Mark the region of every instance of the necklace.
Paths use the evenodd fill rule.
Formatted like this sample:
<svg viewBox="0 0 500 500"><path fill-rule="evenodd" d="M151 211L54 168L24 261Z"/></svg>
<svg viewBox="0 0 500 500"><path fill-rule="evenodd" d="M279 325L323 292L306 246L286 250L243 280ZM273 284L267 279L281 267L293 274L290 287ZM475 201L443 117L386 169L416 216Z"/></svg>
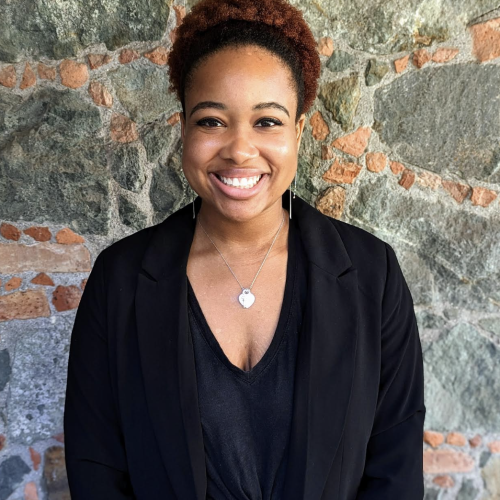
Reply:
<svg viewBox="0 0 500 500"><path fill-rule="evenodd" d="M203 226L201 222L198 217L198 221L203 230L214 246L222 258L233 275L240 286L242 291L238 298L241 305L245 308L249 308L255 301L255 297L251 290L254 283L263 266L265 261L271 250L283 225L284 221L284 209L281 223L279 228L273 240L271 245L262 262L251 284L248 288L244 288L241 284L228 263L212 239L208 234Z"/></svg>

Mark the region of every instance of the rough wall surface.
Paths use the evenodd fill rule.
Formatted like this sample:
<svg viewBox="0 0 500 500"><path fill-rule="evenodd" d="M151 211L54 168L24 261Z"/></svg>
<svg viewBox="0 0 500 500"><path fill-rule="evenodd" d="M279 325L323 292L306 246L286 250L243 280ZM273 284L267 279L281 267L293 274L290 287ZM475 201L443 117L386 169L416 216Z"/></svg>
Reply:
<svg viewBox="0 0 500 500"><path fill-rule="evenodd" d="M427 411L423 444L426 499L500 500L500 124L500 10L493 0L458 2L448 0L290 0L302 10L317 39L322 62L319 94L309 114L299 155L298 194L325 213L368 230L394 246L414 299L424 353ZM182 15L195 3L134 0L18 1L0 4L0 500L68 499L62 428L66 368L71 328L86 279L98 252L116 240L162 220L194 197L181 171L180 105L168 91L166 57Z"/></svg>

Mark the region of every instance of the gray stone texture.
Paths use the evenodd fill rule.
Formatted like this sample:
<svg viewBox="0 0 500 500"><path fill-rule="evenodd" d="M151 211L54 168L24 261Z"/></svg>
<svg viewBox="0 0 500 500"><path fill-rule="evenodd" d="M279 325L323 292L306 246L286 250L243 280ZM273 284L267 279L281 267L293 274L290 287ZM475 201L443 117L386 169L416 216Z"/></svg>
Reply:
<svg viewBox="0 0 500 500"><path fill-rule="evenodd" d="M119 201L119 214L121 222L127 226L137 231L146 227L147 227L147 214L144 213L137 204L133 203L124 196L120 196Z"/></svg>
<svg viewBox="0 0 500 500"><path fill-rule="evenodd" d="M487 432L491 428L500 428L500 400L497 396L500 392L500 347L480 335L474 327L465 323L460 323L448 331L443 332L424 352L424 372L426 405L428 409L425 419L425 428L440 431L450 431L460 428L482 433Z"/></svg>
<svg viewBox="0 0 500 500"><path fill-rule="evenodd" d="M316 32L325 32L334 38L340 39L354 49L374 54L388 54L411 50L433 42L443 42L462 33L471 20L498 7L497 0L479 0L460 2L453 0L384 0L383 2L362 0L291 0L291 3L302 9L306 20ZM189 6L197 2L194 0L188 0Z"/></svg>
<svg viewBox="0 0 500 500"><path fill-rule="evenodd" d="M13 2L1 2L0 7L0 61L15 62L28 57L46 57L50 59L59 59L76 56L81 49L93 44L104 43L108 49L113 50L134 41L142 41L160 39L165 31L169 15L169 3L159 0L108 0L102 1L68 0L64 2L54 2L47 0L17 0Z"/></svg>
<svg viewBox="0 0 500 500"><path fill-rule="evenodd" d="M500 211L489 215L479 211L465 211L450 197L443 192L434 197L412 196L410 192L419 188L413 185L409 192L397 184L397 179L390 171L386 174L370 174L359 180L357 193L346 211L346 219L371 231L394 245L402 262L402 267L411 289L415 304L430 306L436 303L451 303L458 309L498 314L498 304L500 300Z"/></svg>
<svg viewBox="0 0 500 500"><path fill-rule="evenodd" d="M379 133L381 140L388 145L401 160L446 176L454 173L465 179L475 179L491 182L500 182L500 144L498 140L498 131L500 127L500 65L487 65L455 64L450 66L426 67L416 72L410 72L394 80L391 84L376 90L374 98L374 127Z"/></svg>
<svg viewBox="0 0 500 500"><path fill-rule="evenodd" d="M144 168L141 163L140 157L140 153L136 144L117 145L112 151L111 156L111 170L113 177L118 184L125 189L135 193L140 192L146 181L146 173Z"/></svg>
<svg viewBox="0 0 500 500"><path fill-rule="evenodd" d="M497 456L492 458L482 470L481 473L485 486L485 491L484 495L480 497L483 500L498 500L500 497L500 457Z"/></svg>
<svg viewBox="0 0 500 500"><path fill-rule="evenodd" d="M471 480L467 479L463 481L461 486L456 496L456 500L475 500L479 492L478 488L474 484Z"/></svg>
<svg viewBox="0 0 500 500"><path fill-rule="evenodd" d="M11 371L11 363L9 351L6 349L0 350L0 391L4 390L10 379Z"/></svg>
<svg viewBox="0 0 500 500"><path fill-rule="evenodd" d="M15 455L3 460L0 464L0 500L7 500L17 487L23 480L24 476L31 471L30 467L24 462L20 456Z"/></svg>
<svg viewBox="0 0 500 500"><path fill-rule="evenodd" d="M53 322L46 318L41 318L35 323L23 322L16 344L7 407L7 438L11 444L30 445L34 442L51 437L63 430L63 410L64 405L69 344L74 317L73 310L67 314L57 315Z"/></svg>
<svg viewBox="0 0 500 500"><path fill-rule="evenodd" d="M0 99L0 106L0 208L0 219L43 222L49 219L54 223L66 224L77 232L99 234L107 233L109 221L109 180L105 150L105 141L99 135L102 124L99 110L72 91L40 88L25 99Z"/></svg>
<svg viewBox="0 0 500 500"><path fill-rule="evenodd" d="M180 109L180 105L176 101L175 95L168 90L169 80L165 68L158 67L149 62L135 61L129 64L121 66L117 69L110 72L109 75L115 89L116 94L122 104L129 113L131 118L138 123L143 123L153 121L165 113L169 116Z"/></svg>
<svg viewBox="0 0 500 500"><path fill-rule="evenodd" d="M384 76L388 73L390 69L388 64L384 62L380 61L376 59L370 59L366 67L365 74L365 82L367 86L372 86L377 84L381 82Z"/></svg>
<svg viewBox="0 0 500 500"><path fill-rule="evenodd" d="M341 72L349 68L353 65L356 60L354 56L349 53L345 51L339 50L335 50L326 62L326 66L330 71L335 72Z"/></svg>
<svg viewBox="0 0 500 500"><path fill-rule="evenodd" d="M181 162L181 156L179 152L174 152L166 161L153 170L150 192L150 198L155 214L155 223L161 222L170 214L188 202L188 196L190 189L182 171Z"/></svg>
<svg viewBox="0 0 500 500"><path fill-rule="evenodd" d="M354 73L348 77L325 83L320 87L319 96L322 100L325 106L332 114L333 119L340 124L344 131L351 129L356 111L360 100L361 94L358 75Z"/></svg>

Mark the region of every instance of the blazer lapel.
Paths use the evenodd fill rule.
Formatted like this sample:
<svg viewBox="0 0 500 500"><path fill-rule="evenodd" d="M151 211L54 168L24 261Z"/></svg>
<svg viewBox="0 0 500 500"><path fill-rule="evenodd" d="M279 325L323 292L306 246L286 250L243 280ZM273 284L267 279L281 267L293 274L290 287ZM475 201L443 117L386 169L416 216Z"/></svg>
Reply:
<svg viewBox="0 0 500 500"><path fill-rule="evenodd" d="M186 265L194 233L194 223L189 205L169 217L155 229L142 261L142 270L138 276L135 306L140 355L143 372L148 409L168 476L177 497L188 500L205 500L206 486L205 459L201 423L199 415L194 354L189 329L187 310L187 288Z"/></svg>
<svg viewBox="0 0 500 500"><path fill-rule="evenodd" d="M357 344L358 324L357 270L353 267L347 252L335 227L329 220L301 199L292 205L292 217L297 216L304 246L309 258L307 303L299 339L289 460L284 498L290 499L320 500L342 436L350 399L355 365L355 353Z"/></svg>
<svg viewBox="0 0 500 500"><path fill-rule="evenodd" d="M323 215L297 196L292 202L292 216L297 219L309 263L308 301L299 341L289 457L285 494L286 499L319 500L342 435L350 398L357 338L357 275L335 226ZM188 325L186 265L196 226L190 203L155 227L142 262L142 269L138 276L136 299L136 315L140 354L149 412L168 475L177 496L182 499L206 500L206 476L203 437L199 412L194 354ZM289 208L289 191L282 196L283 207ZM196 197L195 207L198 213L202 198Z"/></svg>

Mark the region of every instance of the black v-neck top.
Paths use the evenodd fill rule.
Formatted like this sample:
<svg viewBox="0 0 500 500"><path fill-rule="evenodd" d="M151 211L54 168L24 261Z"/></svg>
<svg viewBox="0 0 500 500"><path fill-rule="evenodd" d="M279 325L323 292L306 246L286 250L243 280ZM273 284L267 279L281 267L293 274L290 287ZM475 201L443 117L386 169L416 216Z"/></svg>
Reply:
<svg viewBox="0 0 500 500"><path fill-rule="evenodd" d="M289 229L287 271L283 302L276 331L269 347L259 362L249 371L242 370L230 362L210 329L201 309L191 284L188 279L188 300L189 322L194 349L200 411L207 467L207 500L284 500L282 495L288 458L288 448L293 405L294 378L298 341L307 294L307 261L298 230L292 217Z"/></svg>

